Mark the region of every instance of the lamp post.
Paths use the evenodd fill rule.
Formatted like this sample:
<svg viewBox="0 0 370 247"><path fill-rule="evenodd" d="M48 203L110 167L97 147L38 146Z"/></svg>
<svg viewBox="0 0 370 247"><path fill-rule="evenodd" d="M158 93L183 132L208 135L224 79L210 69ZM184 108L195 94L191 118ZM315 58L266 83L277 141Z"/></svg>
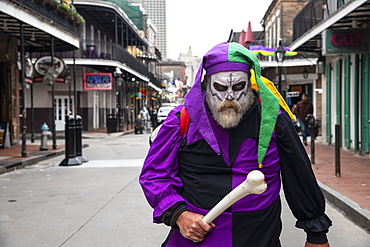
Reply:
<svg viewBox="0 0 370 247"><path fill-rule="evenodd" d="M21 47L21 94L21 117L22 115L21 122L21 128L22 144L21 153L22 157L27 157L26 144L26 133L27 129L26 122L26 117L25 96L25 60L24 31L23 23L21 21L20 25L20 29Z"/></svg>
<svg viewBox="0 0 370 247"><path fill-rule="evenodd" d="M119 69L121 68L116 67L114 74L114 75L117 79L116 80L116 105L118 122L119 132L123 132L122 116L121 97L121 89L123 82L122 75L122 71Z"/></svg>
<svg viewBox="0 0 370 247"><path fill-rule="evenodd" d="M118 122L119 132L123 132L123 122L122 105L122 94L121 90L123 82L123 80L120 76L118 79L117 77L117 83L118 91L117 95L118 99Z"/></svg>
<svg viewBox="0 0 370 247"><path fill-rule="evenodd" d="M282 72L282 66L284 59L285 50L282 44L282 41L279 41L279 45L277 49L276 50L276 60L278 64L279 73L278 90L281 94L282 92L281 86L282 82L281 76Z"/></svg>

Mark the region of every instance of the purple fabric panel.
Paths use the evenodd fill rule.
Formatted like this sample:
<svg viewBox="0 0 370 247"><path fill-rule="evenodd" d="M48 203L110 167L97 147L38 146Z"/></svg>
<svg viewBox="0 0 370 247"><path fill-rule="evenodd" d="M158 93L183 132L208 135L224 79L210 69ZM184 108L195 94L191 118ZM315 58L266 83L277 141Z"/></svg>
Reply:
<svg viewBox="0 0 370 247"><path fill-rule="evenodd" d="M177 112L183 107L180 106L171 111L150 148L147 156L145 160L139 180L145 195L151 207L154 208L153 217L154 217L153 222L161 223L158 219L162 214L166 210L177 202L185 200L180 196L179 196L182 185L181 179L177 176L178 170L178 160L177 152L182 139L179 134L180 125L179 124L179 118L174 114Z"/></svg>
<svg viewBox="0 0 370 247"><path fill-rule="evenodd" d="M229 132L228 130L223 128L216 122L211 114L207 111L207 114L212 127L214 133L217 133L217 139L219 144L221 148L221 152L224 160L227 165L230 166L229 155Z"/></svg>
<svg viewBox="0 0 370 247"><path fill-rule="evenodd" d="M252 51L259 50L269 52L275 52L276 48L268 48L261 45L253 45L248 48Z"/></svg>
<svg viewBox="0 0 370 247"><path fill-rule="evenodd" d="M198 70L193 87L190 90L186 95L184 99L184 104L190 117L194 122L196 127L203 137L211 147L216 153L220 153L220 149L217 142L216 138L213 132L209 131L211 127L206 114L205 103L204 104L205 98L205 92L202 92L201 87L201 82L203 75L203 61L202 61Z"/></svg>
<svg viewBox="0 0 370 247"><path fill-rule="evenodd" d="M221 63L228 62L228 53L229 43L225 42L218 45L217 45L207 52L203 59L204 63L204 68L207 72L208 75L208 69L213 66Z"/></svg>
<svg viewBox="0 0 370 247"><path fill-rule="evenodd" d="M276 140L276 134L274 133L263 163L264 167L261 169L258 168L257 153L257 139L248 139L243 142L239 151L237 158L234 162L233 167L233 188L237 187L241 183L246 179L247 174L253 170L259 170L264 173L266 182L268 187L264 193L257 195L252 194L245 197L235 203L232 207L233 212L248 212L262 210L268 207L276 200L279 195L280 189L280 171L279 156L275 140Z"/></svg>
<svg viewBox="0 0 370 247"><path fill-rule="evenodd" d="M238 70L243 71L249 74L250 74L250 66L246 64L242 63L234 62L226 62L222 63L216 64L208 68L206 72L206 75L210 75L218 72L225 71L234 71Z"/></svg>
<svg viewBox="0 0 370 247"><path fill-rule="evenodd" d="M195 124L191 121L189 126L188 131L186 135L187 141L188 143L192 143L201 139L203 139L202 135L196 130Z"/></svg>
<svg viewBox="0 0 370 247"><path fill-rule="evenodd" d="M216 218L213 222L216 226L212 231L208 233L203 241L199 243L195 243L182 237L179 231L174 231L167 245L168 247L191 246L213 247L217 246L228 247L232 247L232 217L231 213L227 213L223 212L220 216ZM199 214L206 215L208 211L196 207L188 203L186 203L191 212L195 212Z"/></svg>

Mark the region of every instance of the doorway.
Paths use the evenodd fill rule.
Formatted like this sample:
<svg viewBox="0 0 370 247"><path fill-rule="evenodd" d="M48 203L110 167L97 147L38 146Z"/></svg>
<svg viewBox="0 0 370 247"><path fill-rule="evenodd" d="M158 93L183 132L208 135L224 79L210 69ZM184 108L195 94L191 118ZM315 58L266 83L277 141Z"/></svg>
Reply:
<svg viewBox="0 0 370 247"><path fill-rule="evenodd" d="M70 115L70 114L74 115L73 108L74 110L74 105L73 96L69 102L69 96L55 96L54 102L55 106L55 121L56 131L64 131L65 129L65 125L66 115Z"/></svg>

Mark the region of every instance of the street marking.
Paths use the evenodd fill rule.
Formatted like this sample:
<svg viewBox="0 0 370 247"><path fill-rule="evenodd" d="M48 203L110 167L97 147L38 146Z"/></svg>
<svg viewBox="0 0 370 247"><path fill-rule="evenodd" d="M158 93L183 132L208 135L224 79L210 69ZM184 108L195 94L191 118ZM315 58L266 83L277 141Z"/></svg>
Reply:
<svg viewBox="0 0 370 247"><path fill-rule="evenodd" d="M120 160L90 160L87 162L80 164L82 165L68 166L58 166L60 165L49 167L52 168L59 168L63 169L68 168L102 168L123 167L140 167L144 164L144 159L124 159Z"/></svg>

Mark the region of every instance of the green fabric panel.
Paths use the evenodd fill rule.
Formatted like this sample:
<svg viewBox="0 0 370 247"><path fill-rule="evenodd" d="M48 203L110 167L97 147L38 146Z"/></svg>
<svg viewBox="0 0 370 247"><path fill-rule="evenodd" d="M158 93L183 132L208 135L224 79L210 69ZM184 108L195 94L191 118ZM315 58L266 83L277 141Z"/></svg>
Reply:
<svg viewBox="0 0 370 247"><path fill-rule="evenodd" d="M237 43L231 43L229 44L228 53L228 61L233 62L247 63L247 64L251 65L251 67L255 72L258 79L261 75L261 70L259 62L255 54L253 53L249 50L242 46Z"/></svg>
<svg viewBox="0 0 370 247"><path fill-rule="evenodd" d="M228 60L231 62L238 62L250 64L252 68L255 72L255 77L260 93L260 97L262 102L261 107L261 121L259 137L258 156L258 162L263 164L263 160L267 151L275 125L278 113L279 107L279 100L268 88L262 81L260 78L261 74L261 70L259 62L255 54L250 51L244 47L236 43L230 43L228 51Z"/></svg>
<svg viewBox="0 0 370 247"><path fill-rule="evenodd" d="M258 76L256 79L260 92L260 97L262 102L261 107L261 120L259 137L258 158L258 162L263 164L263 160L267 151L275 125L277 119L279 107L279 101L277 97L273 94L261 80Z"/></svg>

